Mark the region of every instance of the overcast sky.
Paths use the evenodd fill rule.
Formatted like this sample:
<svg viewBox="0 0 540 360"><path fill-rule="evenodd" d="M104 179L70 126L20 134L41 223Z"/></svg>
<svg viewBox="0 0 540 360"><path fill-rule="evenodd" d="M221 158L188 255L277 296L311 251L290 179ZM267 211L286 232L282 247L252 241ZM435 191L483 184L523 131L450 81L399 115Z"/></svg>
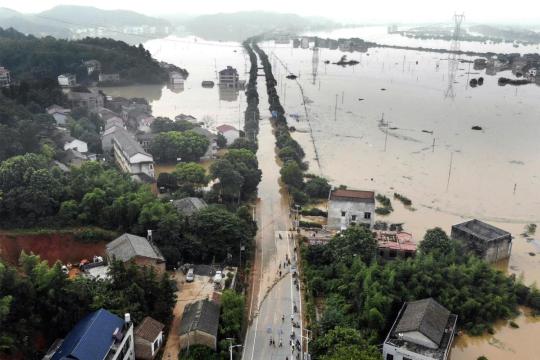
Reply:
<svg viewBox="0 0 540 360"><path fill-rule="evenodd" d="M540 0L520 0L516 2L497 0L455 0L451 1L431 0L333 0L329 1L319 0L196 0L70 0L0 0L0 7L6 7L27 13L39 12L60 4L81 5L88 5L106 9L127 9L150 15L157 16L163 14L196 14L222 12L231 12L247 10L262 10L295 13L306 16L324 16L339 20L347 20L357 22L400 21L406 22L415 21L450 21L454 12L465 12L467 22L517 22L522 21L535 22L540 26Z"/></svg>

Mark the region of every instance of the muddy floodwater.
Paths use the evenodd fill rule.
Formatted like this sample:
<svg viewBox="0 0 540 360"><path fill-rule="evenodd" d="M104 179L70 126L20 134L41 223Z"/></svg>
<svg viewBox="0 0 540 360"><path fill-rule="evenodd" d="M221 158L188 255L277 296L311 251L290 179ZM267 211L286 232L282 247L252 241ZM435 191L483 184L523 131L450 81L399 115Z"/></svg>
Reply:
<svg viewBox="0 0 540 360"><path fill-rule="evenodd" d="M540 283L540 238L537 234L527 238L520 236L526 224L540 223L540 100L540 87L533 84L519 87L497 85L498 76L513 77L508 71L493 76L474 70L471 64L458 60L473 60L465 57L448 60L448 54L377 48L371 49L366 53L343 53L338 50L320 49L316 51L268 42L263 44L272 61L282 102L289 115L290 124L298 128L294 136L304 147L311 172L328 177L334 185L345 184L351 188L372 190L392 196L395 191L413 200L410 210L393 200L394 213L379 220L402 223L419 241L427 229L438 226L449 232L451 225L472 218L481 219L512 233L514 237L511 259L495 265L503 271L521 276L527 284ZM200 39L171 37L144 44L156 58L187 68L191 74L181 91L161 86L110 88L104 90L111 95L147 97L156 116L174 116L181 113L193 115L212 126L224 123L243 127L244 93L222 94L217 87L206 89L201 87L201 80L217 81L215 72L230 64L237 68L241 78L246 79L246 57L238 43L204 42ZM497 323L495 334L483 337L458 336L452 354L454 360L475 359L483 354L491 360L522 359L538 359L536 339L540 336L540 321L522 313L515 321L520 327L513 329L505 322ZM353 28L341 33L317 34L323 37L363 37L370 40L386 39L378 29L363 28L356 33ZM507 44L488 46L466 43L465 50L517 52L528 49L506 49ZM359 62L354 66L343 67L332 64L344 55ZM468 85L470 79L484 77L484 84L473 88ZM297 80L285 79L289 72L299 76ZM260 109L263 115L268 105L261 100ZM482 130L472 130L472 126L480 126ZM407 45L417 46L411 39ZM421 46L430 47L429 41Z"/></svg>

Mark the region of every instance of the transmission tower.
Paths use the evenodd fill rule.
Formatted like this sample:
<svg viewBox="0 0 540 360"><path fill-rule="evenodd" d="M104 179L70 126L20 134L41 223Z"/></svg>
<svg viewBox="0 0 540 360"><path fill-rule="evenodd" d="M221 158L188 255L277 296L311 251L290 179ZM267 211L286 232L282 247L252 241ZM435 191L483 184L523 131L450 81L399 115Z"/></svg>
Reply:
<svg viewBox="0 0 540 360"><path fill-rule="evenodd" d="M458 53L460 49L460 39L461 25L464 18L464 14L454 14L454 29L453 33L451 46L450 51L451 51L448 57L448 85L447 89L445 93L445 98L455 99L454 84L459 63L459 57Z"/></svg>
<svg viewBox="0 0 540 360"><path fill-rule="evenodd" d="M315 46L312 51L313 51L312 58L312 84L315 85L318 72L319 56L319 48Z"/></svg>

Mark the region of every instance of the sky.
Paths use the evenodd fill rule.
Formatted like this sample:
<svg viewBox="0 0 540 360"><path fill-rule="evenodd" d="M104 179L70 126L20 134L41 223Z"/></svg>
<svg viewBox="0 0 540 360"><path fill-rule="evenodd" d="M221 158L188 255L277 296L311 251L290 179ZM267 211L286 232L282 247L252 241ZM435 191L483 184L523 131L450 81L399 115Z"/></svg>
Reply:
<svg viewBox="0 0 540 360"><path fill-rule="evenodd" d="M520 0L518 6L511 2L499 0L454 0L450 1L432 0L334 0L330 1L320 0L274 0L270 1L252 0L153 0L149 1L133 0L0 0L0 7L5 7L26 13L34 13L49 9L60 4L95 6L104 9L126 9L154 16L177 14L196 14L258 10L293 13L305 16L321 16L331 18L335 20L355 22L380 22L384 21L403 22L446 22L452 19L454 13L465 13L468 22L521 22L536 23L540 28L540 0Z"/></svg>

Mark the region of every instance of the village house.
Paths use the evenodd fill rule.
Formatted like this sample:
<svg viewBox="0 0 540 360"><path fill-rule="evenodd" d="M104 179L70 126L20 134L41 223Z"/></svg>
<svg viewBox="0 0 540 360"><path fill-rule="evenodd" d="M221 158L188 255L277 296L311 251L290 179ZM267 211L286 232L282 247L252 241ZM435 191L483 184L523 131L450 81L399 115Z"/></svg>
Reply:
<svg viewBox="0 0 540 360"><path fill-rule="evenodd" d="M139 128L139 122L141 118L147 117L151 117L151 107L146 103L132 102L128 104L121 106L121 114L125 124L129 127L135 129Z"/></svg>
<svg viewBox="0 0 540 360"><path fill-rule="evenodd" d="M135 136L137 140L144 150L144 151L149 152L151 144L156 134L149 132L138 132Z"/></svg>
<svg viewBox="0 0 540 360"><path fill-rule="evenodd" d="M0 88L4 87L8 87L11 83L11 78L10 71L7 69L1 66L0 67Z"/></svg>
<svg viewBox="0 0 540 360"><path fill-rule="evenodd" d="M119 123L117 120L107 121L105 125L105 129L101 136L101 142L103 154L110 158L114 157L113 149L114 145L113 144L114 136L117 131L125 131L122 118Z"/></svg>
<svg viewBox="0 0 540 360"><path fill-rule="evenodd" d="M426 299L404 303L394 323L387 336L383 345L383 360L448 360L455 333L457 320L457 315L453 314L433 299Z"/></svg>
<svg viewBox="0 0 540 360"><path fill-rule="evenodd" d="M70 109L66 109L58 105L54 104L47 108L46 109L47 113L52 116L53 116L57 125L62 127L66 125L67 123L68 118L71 111Z"/></svg>
<svg viewBox="0 0 540 360"><path fill-rule="evenodd" d="M342 189L334 189L329 193L328 208L328 213L327 228L335 230L344 230L351 225L364 224L371 228L374 222L374 217L375 203L374 192L370 191L366 191Z"/></svg>
<svg viewBox="0 0 540 360"><path fill-rule="evenodd" d="M222 124L224 125L217 126L216 129L217 130L219 134L221 134L225 137L227 141L227 145L231 145L234 141L240 137L240 132L233 126L226 124Z"/></svg>
<svg viewBox="0 0 540 360"><path fill-rule="evenodd" d="M173 86L184 84L185 79L184 75L178 72L177 72L174 71L169 73L169 83Z"/></svg>
<svg viewBox="0 0 540 360"><path fill-rule="evenodd" d="M206 128L198 127L194 127L194 128L189 131L191 131L204 136L209 140L209 145L206 152L205 153L201 158L201 160L209 160L214 158L218 148L217 143L217 136Z"/></svg>
<svg viewBox="0 0 540 360"><path fill-rule="evenodd" d="M462 242L465 248L490 263L510 257L512 246L512 237L510 233L476 219L452 226L451 233L451 239Z"/></svg>
<svg viewBox="0 0 540 360"><path fill-rule="evenodd" d="M76 76L73 74L65 73L67 74L62 74L58 76L57 81L58 79L58 84L62 87L72 87L76 85Z"/></svg>
<svg viewBox="0 0 540 360"><path fill-rule="evenodd" d="M101 309L89 314L77 323L64 339L59 339L54 342L42 359L45 360L62 360L67 359L90 360L135 360L135 354L133 336L133 326L129 314L125 314L124 320L104 309Z"/></svg>
<svg viewBox="0 0 540 360"><path fill-rule="evenodd" d="M417 246L413 238L412 234L402 231L397 231L375 230L373 234L378 243L378 255L382 258L388 260L399 258L405 258L412 257L416 254Z"/></svg>
<svg viewBox="0 0 540 360"><path fill-rule="evenodd" d="M112 137L112 145L115 161L121 169L124 172L135 175L138 174L144 174L153 180L154 177L154 163L152 155L148 154L131 134L130 134L124 129L117 129L115 126Z"/></svg>
<svg viewBox="0 0 540 360"><path fill-rule="evenodd" d="M178 115L174 117L175 121L185 121L189 122L193 124L197 124L198 123L197 118L191 115L181 114Z"/></svg>
<svg viewBox="0 0 540 360"><path fill-rule="evenodd" d="M98 76L98 81L101 82L108 82L113 83L111 82L116 82L120 81L120 75L117 73L109 73L111 74L100 73Z"/></svg>
<svg viewBox="0 0 540 360"><path fill-rule="evenodd" d="M136 115L134 119L136 124L137 124L137 130L140 131L148 133L151 131L151 126L155 119L153 116L145 113L141 113L141 114Z"/></svg>
<svg viewBox="0 0 540 360"><path fill-rule="evenodd" d="M103 107L104 103L104 97L99 91L95 90L90 90L83 87L78 87L80 88L71 89L67 95L69 101L70 101L72 108L79 107L87 109L88 112L93 113L98 113L99 109Z"/></svg>
<svg viewBox="0 0 540 360"><path fill-rule="evenodd" d="M106 253L109 263L115 259L125 263L130 262L140 266L148 266L154 269L158 273L165 273L165 260L160 251L149 239L128 233L125 233L106 245Z"/></svg>
<svg viewBox="0 0 540 360"><path fill-rule="evenodd" d="M188 197L172 201L172 204L176 209L178 213L187 217L191 216L202 209L206 208L208 205L203 199L195 197Z"/></svg>
<svg viewBox="0 0 540 360"><path fill-rule="evenodd" d="M134 333L135 337L135 354L137 360L153 360L163 343L163 334L164 324L152 318L147 316L143 320L136 328Z"/></svg>
<svg viewBox="0 0 540 360"><path fill-rule="evenodd" d="M180 343L182 349L188 346L192 346L196 344L207 346L215 350L217 349L217 342L220 311L220 305L208 299L204 299L187 305L184 310L180 326Z"/></svg>
<svg viewBox="0 0 540 360"><path fill-rule="evenodd" d="M65 151L70 150L74 150L82 154L88 153L88 147L87 143L79 139L77 139L73 137L66 133L66 134L63 135L63 148Z"/></svg>
<svg viewBox="0 0 540 360"><path fill-rule="evenodd" d="M234 88L239 87L239 76L237 70L231 66L227 66L227 68L220 71L219 74L219 85L222 87L230 87Z"/></svg>
<svg viewBox="0 0 540 360"><path fill-rule="evenodd" d="M304 49L308 49L309 47L309 39L308 37L305 37L301 38L301 48Z"/></svg>
<svg viewBox="0 0 540 360"><path fill-rule="evenodd" d="M82 64L86 67L87 71L87 74L90 75L95 72L101 72L101 63L97 60L93 59L91 60L86 61Z"/></svg>

